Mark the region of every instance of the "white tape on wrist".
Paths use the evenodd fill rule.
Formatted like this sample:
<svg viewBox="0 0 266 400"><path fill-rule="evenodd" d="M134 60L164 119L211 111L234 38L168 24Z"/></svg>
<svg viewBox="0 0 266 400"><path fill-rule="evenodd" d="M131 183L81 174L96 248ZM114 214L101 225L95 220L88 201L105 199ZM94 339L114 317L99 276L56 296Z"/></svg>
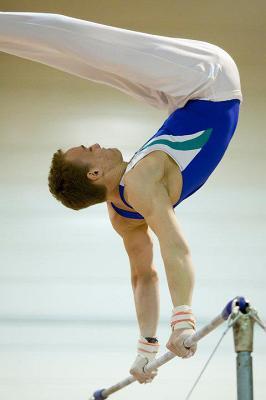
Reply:
<svg viewBox="0 0 266 400"><path fill-rule="evenodd" d="M149 343L146 339L145 337L141 336L140 337L137 344L137 348L138 354L149 359L154 359L159 350L160 345L159 345L158 341L157 343Z"/></svg>
<svg viewBox="0 0 266 400"><path fill-rule="evenodd" d="M170 323L172 330L185 329L194 329L195 331L195 327L196 323L194 315L193 315L191 306L187 305L182 305L174 308L172 312L172 315Z"/></svg>

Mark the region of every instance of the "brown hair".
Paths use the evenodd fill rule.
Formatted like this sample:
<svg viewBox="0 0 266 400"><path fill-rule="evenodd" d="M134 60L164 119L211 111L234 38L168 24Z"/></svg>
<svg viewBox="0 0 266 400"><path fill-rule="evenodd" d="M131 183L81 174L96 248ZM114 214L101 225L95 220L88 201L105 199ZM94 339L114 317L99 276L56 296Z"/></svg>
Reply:
<svg viewBox="0 0 266 400"><path fill-rule="evenodd" d="M106 187L103 185L94 185L87 177L87 173L89 169L89 166L81 166L65 160L63 151L60 148L53 156L48 179L49 189L54 197L67 207L75 210L79 210L90 206L99 203L106 201Z"/></svg>

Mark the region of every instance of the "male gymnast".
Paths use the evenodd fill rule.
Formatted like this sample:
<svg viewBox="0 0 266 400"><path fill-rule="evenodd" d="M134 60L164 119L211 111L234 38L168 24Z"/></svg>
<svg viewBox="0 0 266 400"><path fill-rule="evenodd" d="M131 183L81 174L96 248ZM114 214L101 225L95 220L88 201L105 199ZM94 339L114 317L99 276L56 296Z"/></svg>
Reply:
<svg viewBox="0 0 266 400"><path fill-rule="evenodd" d="M115 148L105 148L96 143L89 146L79 145L66 151L58 150L53 156L49 177L49 187L52 194L67 207L77 210L102 202L106 203L113 228L122 238L131 265L131 279L140 334L137 345L137 356L130 370L140 383L151 382L158 372L145 373L144 368L155 358L160 346L156 334L159 315L159 297L158 278L153 259L151 231L158 237L173 306L170 322L171 334L166 347L179 357L188 358L196 352L196 345L186 349L183 342L195 331L195 319L192 309L192 295L194 283L194 271L189 247L174 213L174 207L197 191L207 180L222 158L236 129L242 97L239 74L236 64L227 52L215 45L203 41L154 35L127 30L55 14L43 13L12 13L0 12L0 50L5 52L48 65L83 78L109 85L153 106L167 111L168 117L159 129L133 156L129 162L124 161L121 152Z"/></svg>

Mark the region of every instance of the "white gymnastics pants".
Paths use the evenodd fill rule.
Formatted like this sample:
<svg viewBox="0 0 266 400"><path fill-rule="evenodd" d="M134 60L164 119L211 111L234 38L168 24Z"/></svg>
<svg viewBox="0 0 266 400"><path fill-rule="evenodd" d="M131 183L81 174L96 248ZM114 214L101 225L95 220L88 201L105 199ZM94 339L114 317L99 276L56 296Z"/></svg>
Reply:
<svg viewBox="0 0 266 400"><path fill-rule="evenodd" d="M80 77L112 86L138 99L158 108L167 109L169 113L184 106L189 99L203 99L215 101L220 101L234 99L242 99L239 74L235 63L228 53L219 47L209 43L190 39L166 37L122 29L60 15L45 13L26 13L0 12L0 51L42 63Z"/></svg>

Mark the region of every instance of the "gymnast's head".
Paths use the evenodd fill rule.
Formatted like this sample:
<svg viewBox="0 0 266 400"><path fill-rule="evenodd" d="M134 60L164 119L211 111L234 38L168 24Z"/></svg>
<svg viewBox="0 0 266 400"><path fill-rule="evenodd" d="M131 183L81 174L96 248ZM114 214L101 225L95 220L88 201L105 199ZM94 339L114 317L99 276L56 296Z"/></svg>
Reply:
<svg viewBox="0 0 266 400"><path fill-rule="evenodd" d="M121 153L118 149L112 148L102 148L99 144L95 144L86 148L84 145L72 148L64 152L60 148L53 156L48 179L49 189L53 196L65 206L74 210L79 210L107 200L108 193L114 191L119 182L120 173L123 163L123 158Z"/></svg>

